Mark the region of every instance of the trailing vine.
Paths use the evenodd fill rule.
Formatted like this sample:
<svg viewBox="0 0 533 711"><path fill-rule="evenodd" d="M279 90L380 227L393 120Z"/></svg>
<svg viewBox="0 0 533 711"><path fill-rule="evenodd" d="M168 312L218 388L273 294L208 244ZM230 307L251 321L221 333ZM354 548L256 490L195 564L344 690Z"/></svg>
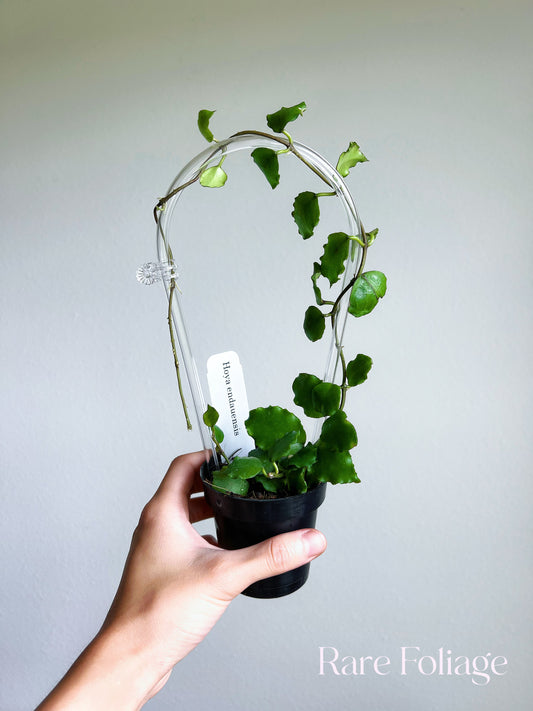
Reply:
<svg viewBox="0 0 533 711"><path fill-rule="evenodd" d="M222 447L224 435L217 425L218 413L210 404L203 416L204 424L209 428L215 451L222 466L212 473L212 484L218 490L244 496L280 496L301 493L323 481L334 483L360 482L350 452L357 444L357 433L344 411L347 391L365 381L372 366L372 358L361 353L347 362L338 332L339 314L343 298L349 294L347 312L357 318L370 313L385 294L387 286L386 276L380 271L364 271L368 250L376 238L378 229L366 232L361 225L359 234L349 235L343 232L329 233L321 256L313 264L311 279L315 303L308 307L303 317L303 329L308 339L314 343L323 337L328 321L332 330L341 368L340 384L326 381L313 374L300 373L293 382L294 403L310 418L325 418L317 442L308 442L302 423L296 415L279 406L259 407L251 410L245 425L256 446L247 456L227 456ZM230 139L246 135L262 136L280 144L279 150L263 147L255 148L250 156L274 190L280 182L279 156L291 153L321 179L330 189L322 192L304 191L295 196L291 215L303 240L313 237L320 220L320 200L337 196L337 188L308 161L295 146L286 126L300 117L306 109L305 102L285 108L266 116L267 125L274 133L251 130L233 134ZM194 175L158 201L154 209L154 216L162 237L168 262L172 264L172 251L161 228L160 216L167 203L182 190L196 182L207 188L222 188L229 177L223 167L226 157L226 146L215 139L209 124L214 111L204 109L198 113L198 127L204 138L215 147ZM336 169L341 178L347 177L351 169L368 160L353 140L338 158ZM179 391L188 428L191 427L182 387L170 307L177 284L172 276L169 291L168 322ZM348 262L356 257L356 244L361 248L356 273L337 295L323 297L324 281L329 282L330 291L339 282Z"/></svg>

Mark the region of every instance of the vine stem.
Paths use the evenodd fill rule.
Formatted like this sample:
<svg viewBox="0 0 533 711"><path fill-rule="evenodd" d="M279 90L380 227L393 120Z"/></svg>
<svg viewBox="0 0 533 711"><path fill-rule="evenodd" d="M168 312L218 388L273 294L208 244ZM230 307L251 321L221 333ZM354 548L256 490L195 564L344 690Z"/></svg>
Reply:
<svg viewBox="0 0 533 711"><path fill-rule="evenodd" d="M191 424L185 399L183 391L179 364L176 347L174 331L172 319L172 302L174 291L176 287L175 279L172 277L170 284L168 304L168 312L167 317L170 335L172 350L177 378L179 392L187 427L188 430L192 430L192 424Z"/></svg>
<svg viewBox="0 0 533 711"><path fill-rule="evenodd" d="M332 329L334 333L335 345L341 361L342 373L340 410L344 409L346 394L348 388L347 381L347 371L346 362L342 346L339 341L338 330L338 313L342 299L347 292L351 290L357 280L361 275L365 266L367 253L369 244L366 233L361 223L361 231L363 239L362 253L360 263L356 273L350 281L341 292L337 298L330 313Z"/></svg>
<svg viewBox="0 0 533 711"><path fill-rule="evenodd" d="M347 378L345 357L338 337L337 318L340 303L343 297L352 287L364 267L368 246L368 240L361 224L363 238L361 262L356 274L334 302L327 302L333 304L330 316L335 338L335 344L342 364L342 389L341 410L344 406L347 386ZM282 152L290 152L304 164L330 188L333 188L333 192L318 193L317 196L333 196L337 194L336 187L299 153L295 147L290 136L284 132L284 137L255 130L244 130L231 135L230 139L247 135L254 135L264 137L277 142L285 147ZM159 217L160 213L165 207L166 203L181 191L198 181L206 165L222 150L223 156L219 164L220 166L225 158L226 146L220 146L216 140L217 146L206 159L201 167L194 176L184 183L173 189L157 202L153 211L154 219L161 232L166 249L168 259L172 259L171 250L162 229ZM192 429L183 391L172 318L172 301L176 284L173 277L170 282L168 313L167 317L169 328L175 368L177 376L179 392L188 430Z"/></svg>

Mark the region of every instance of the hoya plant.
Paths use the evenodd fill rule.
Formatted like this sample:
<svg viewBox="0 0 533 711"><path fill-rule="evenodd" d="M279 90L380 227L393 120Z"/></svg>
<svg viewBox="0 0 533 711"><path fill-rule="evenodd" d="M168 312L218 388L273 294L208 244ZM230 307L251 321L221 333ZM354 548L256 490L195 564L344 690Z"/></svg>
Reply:
<svg viewBox="0 0 533 711"><path fill-rule="evenodd" d="M225 452L223 431L216 425L220 415L210 404L202 417L209 430L220 467L212 469L212 486L219 491L247 497L270 498L304 493L321 482L339 483L360 482L351 454L358 441L355 427L348 419L345 409L347 392L365 381L372 366L372 359L363 353L347 358L339 337L339 322L341 303L345 297L349 300L347 310L352 317L360 318L372 312L386 292L387 279L381 271L365 271L368 250L376 238L379 230L366 231L361 225L359 234L350 234L340 231L329 234L310 269L310 296L314 301L302 315L302 327L311 343L321 340L327 331L332 332L339 360L339 382L329 382L312 373L298 373L292 384L294 404L308 417L323 420L318 438L311 442L298 415L278 405L253 408L244 424L256 446L250 452ZM306 104L302 102L267 115L266 122L273 133L248 131L233 135L252 134L267 137L280 145L279 150L260 146L251 152L252 159L274 190L280 182L280 157L290 153L314 170L294 143L285 127L305 113ZM201 110L198 115L198 128L206 140L216 146L193 179L176 187L157 203L153 214L161 229L160 214L168 201L181 190L195 182L206 188L223 188L228 176L223 167L226 156L224 147L218 148L209 123L215 111ZM328 184L329 190L323 192L303 191L295 197L291 214L301 239L308 240L314 236L320 221L320 201L337 196L335 186ZM342 178L347 177L351 169L367 160L356 141L351 141L337 161L336 170ZM180 394L188 427L190 423L183 394L171 315L172 296L176 285L173 276L170 280L168 322ZM357 269L347 284L339 285L349 260L354 260L360 246ZM170 247L165 239L168 259L173 259Z"/></svg>

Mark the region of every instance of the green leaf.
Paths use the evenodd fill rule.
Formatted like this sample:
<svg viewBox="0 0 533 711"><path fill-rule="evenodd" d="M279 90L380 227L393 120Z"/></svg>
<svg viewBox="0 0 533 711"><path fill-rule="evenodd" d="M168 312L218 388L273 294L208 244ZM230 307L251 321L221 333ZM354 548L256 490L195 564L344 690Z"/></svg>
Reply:
<svg viewBox="0 0 533 711"><path fill-rule="evenodd" d="M314 261L313 268L313 273L311 277L316 302L318 306L324 305L324 301L322 297L320 288L316 284L318 277L322 275L321 270L320 264Z"/></svg>
<svg viewBox="0 0 533 711"><path fill-rule="evenodd" d="M346 412L339 410L327 419L323 424L319 441L319 445L323 445L330 450L344 452L348 451L357 445L357 434L355 428L347 419Z"/></svg>
<svg viewBox="0 0 533 711"><path fill-rule="evenodd" d="M286 124L295 120L307 109L305 102L303 102L291 107L283 107L279 110L266 116L267 124L271 130L278 133L282 133L284 131Z"/></svg>
<svg viewBox="0 0 533 711"><path fill-rule="evenodd" d="M341 397L341 388L337 384L326 382L321 382L312 389L312 402L313 408L323 416L331 416L339 409Z"/></svg>
<svg viewBox="0 0 533 711"><path fill-rule="evenodd" d="M263 467L262 463L258 458L252 457L236 457L223 470L226 475L232 478L247 479L252 478L262 471Z"/></svg>
<svg viewBox="0 0 533 711"><path fill-rule="evenodd" d="M321 338L325 329L325 315L315 306L309 306L305 313L303 327L305 333L309 340L315 342Z"/></svg>
<svg viewBox="0 0 533 711"><path fill-rule="evenodd" d="M317 456L317 444L308 443L296 454L290 460L291 465L301 469L306 469L312 466L316 462Z"/></svg>
<svg viewBox="0 0 533 711"><path fill-rule="evenodd" d="M222 430L217 426L215 425L213 429L214 431L214 436L216 440L219 444L223 442L224 438L224 434Z"/></svg>
<svg viewBox="0 0 533 711"><path fill-rule="evenodd" d="M256 408L250 411L249 417L245 422L246 428L251 437L255 440L256 446L268 452L275 442L294 430L298 433L297 438L298 442L305 443L306 437L305 431L300 421L294 414L287 410L278 406L271 406L266 408Z"/></svg>
<svg viewBox="0 0 533 711"><path fill-rule="evenodd" d="M252 158L256 164L263 173L267 179L272 188L276 188L280 181L279 164L278 155L272 149L259 147L254 150L251 154Z"/></svg>
<svg viewBox="0 0 533 711"><path fill-rule="evenodd" d="M356 142L350 142L347 150L341 153L336 168L341 176L345 177L349 174L349 170L357 164L369 160L364 156Z"/></svg>
<svg viewBox="0 0 533 711"><path fill-rule="evenodd" d="M249 485L247 480L235 479L225 475L223 471L215 471L213 474L213 478L212 485L215 489L224 493L227 492L239 495L244 497L248 493Z"/></svg>
<svg viewBox="0 0 533 711"><path fill-rule="evenodd" d="M214 139L213 133L209 130L209 123L210 119L215 112L216 111L204 110L199 110L198 117L198 127L200 131L203 136L208 142L212 142Z"/></svg>
<svg viewBox="0 0 533 711"><path fill-rule="evenodd" d="M350 241L348 235L342 232L333 233L328 236L328 241L324 246L324 252L321 258L320 263L321 274L329 280L330 286L337 282L340 276L345 271L345 262L348 257Z"/></svg>
<svg viewBox="0 0 533 711"><path fill-rule="evenodd" d="M255 448L248 453L248 457L254 457L260 460L266 473L270 473L274 471L274 467L266 452L259 448Z"/></svg>
<svg viewBox="0 0 533 711"><path fill-rule="evenodd" d="M305 470L297 469L291 469L286 475L288 486L290 494L301 494L306 492L308 488L305 476Z"/></svg>
<svg viewBox="0 0 533 711"><path fill-rule="evenodd" d="M268 455L272 461L277 461L295 454L303 447L302 443L298 441L299 431L292 431L277 441L268 451Z"/></svg>
<svg viewBox="0 0 533 711"><path fill-rule="evenodd" d="M295 396L294 399L295 404L303 408L306 416L311 417L318 418L323 415L313 407L312 392L315 386L322 382L317 376L305 373L300 373L293 382L292 387Z"/></svg>
<svg viewBox="0 0 533 711"><path fill-rule="evenodd" d="M222 187L225 183L227 179L227 175L220 165L217 165L202 171L199 181L202 186L206 187L215 188Z"/></svg>
<svg viewBox="0 0 533 711"><path fill-rule="evenodd" d="M269 478L263 475L258 475L255 480L260 483L267 492L276 493L282 488L283 483L283 479L279 478Z"/></svg>
<svg viewBox="0 0 533 711"><path fill-rule="evenodd" d="M209 427L213 427L217 422L219 418L219 414L215 408L208 404L206 411L203 415L203 422Z"/></svg>
<svg viewBox="0 0 533 711"><path fill-rule="evenodd" d="M350 300L348 308L349 312L356 317L360 317L369 313L374 309L377 304L379 299L385 295L387 286L387 281L385 276L382 272L376 271L371 271L362 274L355 282L350 295Z"/></svg>
<svg viewBox="0 0 533 711"><path fill-rule="evenodd" d="M327 449L319 447L317 461L313 468L313 477L317 480L323 482L329 482L333 484L356 482L361 482L356 473L351 456L349 452L337 452Z"/></svg>
<svg viewBox="0 0 533 711"><path fill-rule="evenodd" d="M369 356L362 354L358 354L355 359L354 359L348 363L346 368L348 385L353 386L357 386L365 381L372 366L372 360Z"/></svg>
<svg viewBox="0 0 533 711"><path fill-rule="evenodd" d="M306 191L299 194L295 199L293 205L294 209L291 214L297 224L299 233L305 240L312 236L315 228L319 221L320 213L317 194L309 191Z"/></svg>

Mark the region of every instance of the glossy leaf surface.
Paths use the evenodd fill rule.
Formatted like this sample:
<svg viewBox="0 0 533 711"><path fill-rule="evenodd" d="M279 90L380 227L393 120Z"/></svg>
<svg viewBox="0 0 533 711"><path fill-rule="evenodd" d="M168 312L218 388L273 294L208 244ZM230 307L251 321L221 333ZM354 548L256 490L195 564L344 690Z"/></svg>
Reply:
<svg viewBox="0 0 533 711"><path fill-rule="evenodd" d="M272 445L268 451L269 456L273 461L277 462L282 459L297 453L302 447L302 442L298 441L299 433L298 431L291 431Z"/></svg>
<svg viewBox="0 0 533 711"><path fill-rule="evenodd" d="M270 473L274 471L274 467L269 457L266 452L259 448L255 448L248 453L248 457L254 457L260 460L266 473Z"/></svg>
<svg viewBox="0 0 533 711"><path fill-rule="evenodd" d="M296 454L291 459L291 465L299 468L306 469L312 466L316 462L317 456L317 444L308 443Z"/></svg>
<svg viewBox="0 0 533 711"><path fill-rule="evenodd" d="M321 338L325 329L325 318L322 312L315 306L310 306L305 313L303 327L305 333L308 339L314 342Z"/></svg>
<svg viewBox="0 0 533 711"><path fill-rule="evenodd" d="M317 461L313 468L313 475L315 479L321 482L329 482L333 484L355 482L359 482L360 480L355 471L352 459L349 452L338 452L319 447L318 452Z"/></svg>
<svg viewBox="0 0 533 711"><path fill-rule="evenodd" d="M329 450L345 452L348 451L357 445L357 436L355 428L347 419L346 412L339 410L326 420L322 427L320 438L321 445L325 445Z"/></svg>
<svg viewBox="0 0 533 711"><path fill-rule="evenodd" d="M348 257L350 240L346 234L342 232L333 233L328 236L328 241L324 246L324 252L320 260L320 264L321 274L329 280L330 286L337 282L345 269L345 263Z"/></svg>
<svg viewBox="0 0 533 711"><path fill-rule="evenodd" d="M306 191L299 194L294 200L292 216L298 227L298 230L304 239L307 239L313 235L314 230L320 219L320 213L317 194L309 191Z"/></svg>
<svg viewBox="0 0 533 711"><path fill-rule="evenodd" d="M276 188L280 181L279 162L276 152L269 148L259 147L254 150L251 155L255 163L264 174L272 188Z"/></svg>
<svg viewBox="0 0 533 711"><path fill-rule="evenodd" d="M323 381L315 375L304 373L300 373L294 381L292 387L295 396L294 399L295 404L302 407L306 416L317 418L322 416L321 412L315 409L312 398L312 392L315 386L316 386Z"/></svg>
<svg viewBox="0 0 533 711"><path fill-rule="evenodd" d="M305 101L291 107L283 107L279 110L266 116L267 124L271 130L278 133L282 133L285 129L287 123L292 122L302 115L306 108Z"/></svg>
<svg viewBox="0 0 533 711"><path fill-rule="evenodd" d="M255 442L257 447L267 452L279 440L291 432L297 431L297 442L305 443L306 437L305 431L299 419L291 412L279 406L271 406L266 408L256 408L250 411L249 417L245 422L246 429Z"/></svg>
<svg viewBox="0 0 533 711"><path fill-rule="evenodd" d="M341 389L339 385L327 382L321 382L313 388L311 395L313 408L323 416L331 416L339 409L341 397Z"/></svg>
<svg viewBox="0 0 533 711"><path fill-rule="evenodd" d="M224 492L230 492L244 497L248 493L249 485L247 480L237 479L228 476L221 471L214 471L212 484L215 489Z"/></svg>
<svg viewBox="0 0 533 711"><path fill-rule="evenodd" d="M377 271L371 271L362 274L355 282L350 295L348 310L354 317L359 317L368 314L374 309L378 302L386 293L387 283L385 275L381 272Z"/></svg>
<svg viewBox="0 0 533 711"><path fill-rule="evenodd" d="M365 381L372 366L372 360L369 356L362 354L358 354L355 359L349 362L346 369L347 373L347 381L349 386L357 386Z"/></svg>
<svg viewBox="0 0 533 711"><path fill-rule="evenodd" d="M351 141L346 151L342 152L339 158L336 168L340 175L344 177L348 176L350 169L359 163L364 162L368 160L361 151L357 143Z"/></svg>
<svg viewBox="0 0 533 711"><path fill-rule="evenodd" d="M263 466L260 460L254 457L236 457L222 470L226 475L233 478L246 479L252 478L262 471Z"/></svg>

